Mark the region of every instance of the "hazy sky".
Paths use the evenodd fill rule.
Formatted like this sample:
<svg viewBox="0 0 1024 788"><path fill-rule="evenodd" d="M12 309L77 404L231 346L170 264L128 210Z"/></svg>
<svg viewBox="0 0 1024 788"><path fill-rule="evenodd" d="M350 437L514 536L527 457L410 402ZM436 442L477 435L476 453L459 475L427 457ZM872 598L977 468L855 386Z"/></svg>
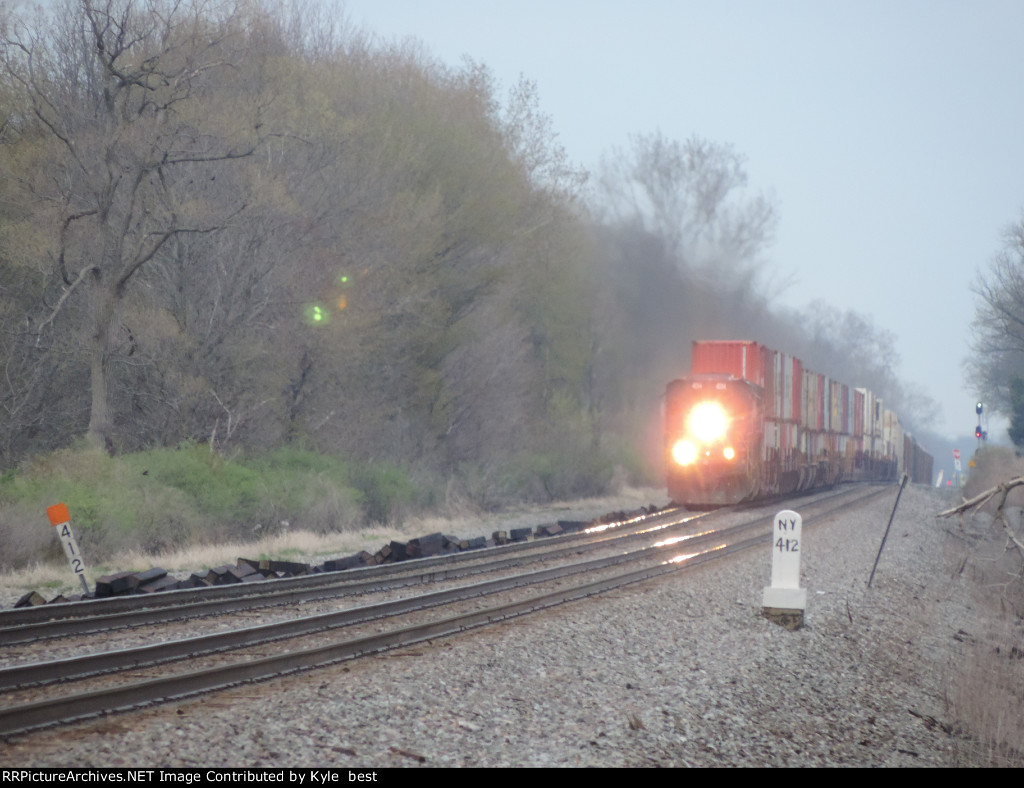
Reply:
<svg viewBox="0 0 1024 788"><path fill-rule="evenodd" d="M732 146L746 157L751 188L775 195L781 215L777 241L767 255L778 277L795 281L778 297L781 304L802 307L817 298L860 312L896 335L903 380L916 383L943 406L939 430L950 437L973 433L975 390L962 374L975 307L970 284L999 248L1002 230L1024 214L1024 2L1020 0L502 0L346 0L348 20L387 41L415 37L438 59L457 66L465 55L490 66L506 89L523 75L537 83L542 104L571 159L590 170L613 146L624 147L630 134L659 132L681 141L693 135Z"/></svg>

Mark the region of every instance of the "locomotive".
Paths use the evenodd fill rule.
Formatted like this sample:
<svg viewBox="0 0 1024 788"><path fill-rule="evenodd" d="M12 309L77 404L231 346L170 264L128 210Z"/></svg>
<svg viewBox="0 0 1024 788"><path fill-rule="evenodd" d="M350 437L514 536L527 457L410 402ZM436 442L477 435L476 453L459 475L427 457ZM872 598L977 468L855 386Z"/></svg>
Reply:
<svg viewBox="0 0 1024 788"><path fill-rule="evenodd" d="M893 481L906 471L914 482L931 483L932 459L907 432L903 431L895 414L867 389L854 388L804 368L799 359L750 341L697 341L693 343L691 375L668 384L665 402L666 457L668 494L676 502L693 508L714 507L830 486L842 481Z"/></svg>

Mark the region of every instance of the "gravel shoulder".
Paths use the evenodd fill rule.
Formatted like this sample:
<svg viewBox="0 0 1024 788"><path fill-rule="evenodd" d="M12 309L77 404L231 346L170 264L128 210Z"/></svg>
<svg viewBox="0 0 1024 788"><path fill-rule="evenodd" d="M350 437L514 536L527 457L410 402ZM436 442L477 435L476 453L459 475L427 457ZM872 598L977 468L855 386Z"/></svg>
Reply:
<svg viewBox="0 0 1024 788"><path fill-rule="evenodd" d="M957 525L934 517L948 502L939 491L913 487L904 492L872 589L865 587L897 491L860 510L805 529L802 577L809 596L805 627L791 633L761 616L761 594L770 577L769 551L749 551L720 565L710 565L453 639L261 684L243 686L207 697L11 738L0 753L2 766L473 766L971 766L950 707L951 690L975 652L967 646L982 626L969 572L961 571L968 546L951 535Z"/></svg>

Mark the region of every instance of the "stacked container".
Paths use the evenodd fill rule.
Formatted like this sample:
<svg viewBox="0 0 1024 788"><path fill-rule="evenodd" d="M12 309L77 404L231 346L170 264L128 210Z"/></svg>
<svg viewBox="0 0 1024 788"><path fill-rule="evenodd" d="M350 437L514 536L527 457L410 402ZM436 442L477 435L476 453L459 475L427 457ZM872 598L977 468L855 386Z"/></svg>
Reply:
<svg viewBox="0 0 1024 788"><path fill-rule="evenodd" d="M804 368L800 360L750 341L693 343L691 375L685 387L699 389L713 382L718 389L738 392L730 398L735 431L743 424L742 446L750 447L739 464L718 467L705 462L698 470L671 468L668 489L683 497L679 501L720 505L766 494L791 492L829 485L844 479L875 480L892 479L897 463L907 466L930 468L931 458L903 431L897 419L870 390L855 388ZM680 438L680 426L667 424L667 445L674 445ZM670 395L684 381L676 381L668 386ZM745 382L740 387L721 378Z"/></svg>
<svg viewBox="0 0 1024 788"><path fill-rule="evenodd" d="M763 459L778 457L786 467L801 455L804 462L840 462L844 474L856 464L866 467L864 460L883 461L902 456L903 434L895 414L884 409L882 401L866 389L855 388L804 368L799 359L750 341L729 342L693 342L692 375L725 375L744 380L760 388L762 393L760 421L763 437Z"/></svg>

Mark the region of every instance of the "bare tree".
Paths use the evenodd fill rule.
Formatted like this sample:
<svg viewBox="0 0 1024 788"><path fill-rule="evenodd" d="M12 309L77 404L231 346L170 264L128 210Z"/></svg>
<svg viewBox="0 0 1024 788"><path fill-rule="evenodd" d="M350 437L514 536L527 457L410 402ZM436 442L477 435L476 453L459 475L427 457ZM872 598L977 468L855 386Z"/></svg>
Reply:
<svg viewBox="0 0 1024 788"><path fill-rule="evenodd" d="M1024 558L1024 541L1016 534L1008 521L1005 509L1010 492L1016 488L1024 485L1024 477L1017 476L988 489L966 500L956 506L938 513L939 517L948 518L955 514L960 517L961 527L964 514L980 511L991 501L998 498L998 503L995 510L995 517L999 522L1007 537L1007 546L1012 545L1017 552L1020 558Z"/></svg>
<svg viewBox="0 0 1024 788"><path fill-rule="evenodd" d="M978 299L973 327L973 354L965 365L977 391L992 405L993 409L1008 415L1012 414L1011 383L1016 378L1024 377L1024 218L1004 230L1002 248L992 260L987 273L980 273L973 289Z"/></svg>
<svg viewBox="0 0 1024 788"><path fill-rule="evenodd" d="M231 108L231 124L206 101L211 84L241 56L234 48L235 11L198 0L69 0L57 7L47 28L41 18L34 24L8 20L0 38L0 68L10 88L24 97L29 112L23 133L33 135L48 147L49 159L25 191L40 209L48 211L58 239L52 258L52 270L59 288L37 328L46 331L73 299L82 301L86 315L81 333L89 367L91 405L87 436L93 445L110 445L109 389L112 357L124 338L119 311L132 283L170 239L183 232L212 231L240 207L191 204L188 184L177 180L179 168L240 158L251 154L256 146L259 113L241 101Z"/></svg>
<svg viewBox="0 0 1024 788"><path fill-rule="evenodd" d="M616 150L603 160L599 184L598 207L610 223L634 223L664 240L667 252L682 269L716 276L749 273L757 255L773 240L777 217L772 201L763 195L748 196L743 193L748 183L743 158L730 147L693 137L683 143L667 139L660 134L633 137L628 151Z"/></svg>
<svg viewBox="0 0 1024 788"><path fill-rule="evenodd" d="M586 172L571 164L565 150L557 141L551 118L540 110L540 98L536 82L522 78L509 89L508 101L501 118L501 127L506 148L519 164L531 183L537 188L568 199L575 199L587 179ZM468 73L485 80L488 71L477 68Z"/></svg>

